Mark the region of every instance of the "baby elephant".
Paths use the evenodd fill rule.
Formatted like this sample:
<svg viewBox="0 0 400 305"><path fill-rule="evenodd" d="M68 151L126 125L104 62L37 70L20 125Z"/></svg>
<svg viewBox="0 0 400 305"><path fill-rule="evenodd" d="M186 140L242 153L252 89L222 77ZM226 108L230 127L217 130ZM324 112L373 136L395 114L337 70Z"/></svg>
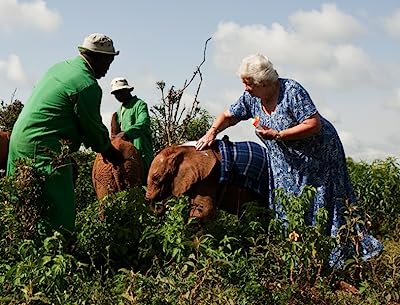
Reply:
<svg viewBox="0 0 400 305"><path fill-rule="evenodd" d="M268 206L269 191L267 162L265 149L253 142L229 142L219 141L219 145L214 145L209 149L197 151L194 146L173 146L163 149L155 158L151 164L147 181L146 199L150 201L150 208L159 215L165 213L165 205L156 206L156 202L162 202L170 196L179 196L186 193L189 197L191 206L190 217L197 217L200 221L213 218L217 208L221 209L233 214L239 214L243 204L250 201L262 201ZM229 160L223 156L236 156ZM245 170L239 172L242 164Z"/></svg>
<svg viewBox="0 0 400 305"><path fill-rule="evenodd" d="M101 154L97 154L93 165L92 174L92 181L96 195L99 200L103 199L105 196L137 186L142 185L145 183L142 160L138 151L131 142L123 140L122 138L115 138L111 140L112 145L118 149L122 154L124 158L124 162L117 166L104 162Z"/></svg>

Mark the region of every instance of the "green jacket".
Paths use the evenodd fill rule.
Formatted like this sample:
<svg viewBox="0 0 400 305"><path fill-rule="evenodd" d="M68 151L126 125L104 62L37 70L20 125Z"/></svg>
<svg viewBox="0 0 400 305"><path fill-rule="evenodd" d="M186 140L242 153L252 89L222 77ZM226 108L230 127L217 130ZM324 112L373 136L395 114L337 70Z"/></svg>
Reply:
<svg viewBox="0 0 400 305"><path fill-rule="evenodd" d="M102 91L98 84L93 72L90 67L80 55L75 58L59 63L51 67L35 87L14 126L10 141L10 152L22 146L26 148L41 147L49 148L54 151L58 152L60 148L60 139L69 141L71 151L77 151L83 142L86 147L90 147L96 152L103 152L110 146L109 132L102 122L100 107L102 96Z"/></svg>
<svg viewBox="0 0 400 305"><path fill-rule="evenodd" d="M154 156L150 124L150 119L147 104L136 96L133 96L131 100L126 104L121 106L117 112L117 120L122 130L126 136L141 153L144 165L145 172L146 176Z"/></svg>

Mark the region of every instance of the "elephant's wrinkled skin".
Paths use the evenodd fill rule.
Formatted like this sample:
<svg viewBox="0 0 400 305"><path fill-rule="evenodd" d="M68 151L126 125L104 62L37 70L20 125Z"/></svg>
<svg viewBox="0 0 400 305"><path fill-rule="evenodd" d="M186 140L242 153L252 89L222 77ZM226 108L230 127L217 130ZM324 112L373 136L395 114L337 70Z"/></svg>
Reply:
<svg viewBox="0 0 400 305"><path fill-rule="evenodd" d="M131 143L120 138L115 138L111 140L112 145L118 149L122 154L125 160L121 165L114 166L110 163L105 163L101 154L97 154L93 165L92 174L92 182L98 199L100 200L106 196L129 188L135 186L143 185L145 182L141 157L137 150Z"/></svg>
<svg viewBox="0 0 400 305"><path fill-rule="evenodd" d="M5 170L6 170L7 161L9 145L9 141L10 133L8 132L0 132L0 169Z"/></svg>
<svg viewBox="0 0 400 305"><path fill-rule="evenodd" d="M217 207L230 213L234 214L238 214L243 203L260 199L259 195L250 190L228 184L222 185L219 182L220 168L220 154L215 144L211 149L198 151L192 146L174 146L168 147L161 151L155 158L150 166L149 173L147 180L147 186L146 199L150 201L151 207L155 212L159 212L155 209L155 203L166 199L171 196L179 196L186 193L190 197L191 206L190 217L196 217L200 220L204 220L214 217ZM160 214L165 210L161 209Z"/></svg>

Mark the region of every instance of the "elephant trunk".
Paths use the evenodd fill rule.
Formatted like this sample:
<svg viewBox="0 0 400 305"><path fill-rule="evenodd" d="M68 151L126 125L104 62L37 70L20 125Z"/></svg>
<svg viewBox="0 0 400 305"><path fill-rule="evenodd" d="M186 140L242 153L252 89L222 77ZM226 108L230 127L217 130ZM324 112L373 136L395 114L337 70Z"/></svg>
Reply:
<svg viewBox="0 0 400 305"><path fill-rule="evenodd" d="M164 202L164 200L158 201L157 198L159 194L158 192L153 192L148 189L147 189L145 197L149 204L150 211L152 211L155 215L160 217L164 215L167 209L166 205Z"/></svg>
<svg viewBox="0 0 400 305"><path fill-rule="evenodd" d="M158 202L154 200L150 200L149 203L150 210L158 217L160 217L164 216L167 208L165 203L163 202Z"/></svg>

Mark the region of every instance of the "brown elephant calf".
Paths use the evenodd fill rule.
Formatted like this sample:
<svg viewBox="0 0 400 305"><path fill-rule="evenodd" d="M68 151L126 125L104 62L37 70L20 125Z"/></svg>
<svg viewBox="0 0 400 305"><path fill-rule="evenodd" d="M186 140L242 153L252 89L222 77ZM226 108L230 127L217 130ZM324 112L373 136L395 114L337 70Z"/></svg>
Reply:
<svg viewBox="0 0 400 305"><path fill-rule="evenodd" d="M111 144L121 152L125 161L121 165L115 166L110 163L106 163L103 159L102 155L98 153L96 156L93 166L92 173L92 181L96 195L99 200L106 196L132 187L142 185L145 183L142 160L138 151L131 142L123 140L122 138L115 138L111 140Z"/></svg>
<svg viewBox="0 0 400 305"><path fill-rule="evenodd" d="M199 220L205 220L213 217L217 207L230 213L234 214L238 214L243 203L254 201L261 200L268 205L268 179L259 179L268 175L268 171L254 163L253 170L253 177L249 177L246 173L242 175L234 172L231 174L240 180L251 180L253 184L259 184L258 189L265 189L262 191L256 191L247 187L241 187L236 184L230 183L236 179L229 179L230 182L220 183L220 179L223 172L221 166L221 153L218 144L215 143L210 149L197 151L194 146L175 146L167 147L158 154L153 161L150 167L147 182L147 186L146 199L149 200L152 210L159 214L163 213L165 209L162 207L158 211L155 207L155 203L166 199L171 196L178 196L185 194L189 195L191 207L190 216L199 218ZM231 147L236 147L236 143L242 143L264 153L264 149L258 144L251 142L229 142ZM241 151L234 156L240 156L245 157L251 164L253 157L248 158L246 151ZM266 164L266 160L262 160L262 164ZM264 181L261 185L257 180ZM261 159L265 157L263 154Z"/></svg>

